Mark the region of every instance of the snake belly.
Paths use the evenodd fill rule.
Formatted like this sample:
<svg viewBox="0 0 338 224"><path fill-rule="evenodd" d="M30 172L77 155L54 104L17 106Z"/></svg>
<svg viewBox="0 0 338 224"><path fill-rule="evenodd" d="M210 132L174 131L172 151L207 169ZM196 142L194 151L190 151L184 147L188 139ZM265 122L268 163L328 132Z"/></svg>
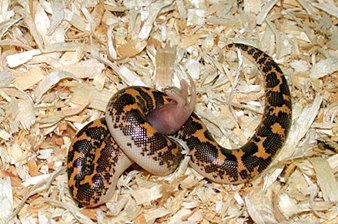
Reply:
<svg viewBox="0 0 338 224"><path fill-rule="evenodd" d="M174 171L182 158L180 146L173 140L155 130L145 118L151 111L171 101L165 94L159 91L145 87L137 87L133 86L118 91L110 100L107 107L105 118L93 121L80 130L74 138L69 150L67 163L68 183L71 195L80 205L88 207L95 207L108 201L112 196L119 176L134 162L149 172L156 175L165 175ZM178 132L173 134L173 137L183 140L189 148L190 166L207 179L220 183L236 184L249 181L258 176L271 162L274 156L283 145L290 129L292 109L290 92L285 78L279 66L265 53L254 47L242 44L231 44L226 47L231 50L240 49L247 57L255 62L264 75L265 99L265 107L262 120L256 131L246 144L237 149L230 150L223 147L218 144L207 129L205 125L194 112Z"/></svg>

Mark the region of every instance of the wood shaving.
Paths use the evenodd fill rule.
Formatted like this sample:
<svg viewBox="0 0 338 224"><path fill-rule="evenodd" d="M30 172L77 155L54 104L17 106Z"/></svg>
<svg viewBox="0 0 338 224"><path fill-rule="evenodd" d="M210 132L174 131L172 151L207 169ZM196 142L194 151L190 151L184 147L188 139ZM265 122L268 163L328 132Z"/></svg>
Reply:
<svg viewBox="0 0 338 224"><path fill-rule="evenodd" d="M338 28L338 1L328 0L276 0L212 1L196 0L158 1L154 0L96 1L32 1L3 0L0 5L1 68L0 73L0 204L0 223L183 223L187 224L236 223L338 223L338 124ZM103 116L109 98L120 89L130 85L155 86L160 89L174 86L179 87L179 80L190 75L196 83L198 99L195 111L204 121L215 138L225 147L236 148L244 144L252 134L260 121L264 105L262 79L256 66L235 52L224 51L225 44L239 42L254 45L271 55L281 67L287 78L291 89L293 108L293 124L286 144L267 170L250 184L231 185L211 183L190 168L187 155L175 173L164 177L152 176L135 165L120 177L113 198L106 204L94 209L79 208L70 196L65 169L67 154L73 136L88 122Z"/></svg>
<svg viewBox="0 0 338 224"><path fill-rule="evenodd" d="M322 60L315 64L312 68L310 73L310 77L313 78L320 78L333 73L334 72L338 71L338 59L330 58L328 59Z"/></svg>
<svg viewBox="0 0 338 224"><path fill-rule="evenodd" d="M0 205L5 209L1 209L0 214L0 219L3 220L4 220L11 215L13 207L13 195L10 178L8 177L4 178L1 178L0 181L0 186L1 190L0 197Z"/></svg>
<svg viewBox="0 0 338 224"><path fill-rule="evenodd" d="M329 165L327 160L319 157L315 157L310 160L315 169L318 181L318 184L322 191L323 197L325 201L334 201L332 202L338 201L338 187L333 171Z"/></svg>
<svg viewBox="0 0 338 224"><path fill-rule="evenodd" d="M27 62L33 58L33 56L35 56L41 53L41 51L39 50L29 50L31 51L26 51L21 53L13 54L6 57L8 66L11 68L13 68L23 64Z"/></svg>
<svg viewBox="0 0 338 224"><path fill-rule="evenodd" d="M155 85L158 89L162 89L165 87L172 86L173 79L172 81L174 71L176 55L177 51L176 50L176 46L171 47L168 43L165 47L166 48L161 48L157 49L156 58L156 74L154 78L154 81Z"/></svg>

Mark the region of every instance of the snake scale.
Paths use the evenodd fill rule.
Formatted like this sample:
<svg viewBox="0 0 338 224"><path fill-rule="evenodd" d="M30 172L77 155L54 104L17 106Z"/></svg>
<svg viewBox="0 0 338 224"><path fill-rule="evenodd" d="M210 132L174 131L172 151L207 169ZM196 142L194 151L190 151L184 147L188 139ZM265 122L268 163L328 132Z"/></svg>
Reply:
<svg viewBox="0 0 338 224"><path fill-rule="evenodd" d="M118 178L134 162L149 172L155 175L166 175L174 171L182 159L181 149L179 145L166 134L169 134L184 141L189 148L190 166L207 179L219 183L235 184L247 182L258 176L271 162L274 156L284 143L290 129L292 109L290 93L286 79L278 65L274 62L272 58L257 48L242 44L229 44L226 48L230 50L240 49L245 55L256 63L264 76L265 98L265 106L262 120L255 132L245 145L237 149L229 150L222 147L214 139L198 116L192 112L195 102L186 104L187 95L187 87L183 81L181 93L173 93L169 96L159 91L145 87L134 86L125 88L117 92L110 100L107 107L105 117L91 122L78 132L74 138L68 152L67 166L68 184L72 196L81 206L95 207L110 200L114 192ZM195 101L195 91L191 88L191 101ZM166 133L166 129L173 129Z"/></svg>

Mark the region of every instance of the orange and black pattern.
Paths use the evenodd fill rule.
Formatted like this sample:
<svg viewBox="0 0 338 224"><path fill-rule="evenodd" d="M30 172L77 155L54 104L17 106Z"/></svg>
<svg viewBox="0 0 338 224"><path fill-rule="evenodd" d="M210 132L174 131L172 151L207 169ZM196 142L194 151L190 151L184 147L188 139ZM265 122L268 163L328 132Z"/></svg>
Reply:
<svg viewBox="0 0 338 224"><path fill-rule="evenodd" d="M285 141L289 131L291 124L292 109L290 92L285 78L280 68L267 54L256 48L241 44L231 44L227 46L228 49L239 48L249 57L255 61L264 75L265 91L265 107L262 120L255 133L252 137L245 145L238 149L228 150L217 144L205 126L200 120L197 115L193 114L179 132L177 137L183 139L187 144L190 149L191 164L198 172L212 180L217 182L228 183L240 183L249 181L254 178L264 170L271 162L273 157L282 146Z"/></svg>
<svg viewBox="0 0 338 224"><path fill-rule="evenodd" d="M125 153L132 160L151 173L162 175L173 171L182 159L181 150L177 143L166 136L157 132L146 119L147 114L154 109L171 101L164 93L145 87L130 87L117 92L107 105L106 118L94 121L85 126L74 138L68 154L67 168L68 172L68 183L71 194L81 205L88 206L97 205L100 198L106 194L111 184L120 156ZM224 148L217 143L197 115L194 112L180 130L172 136L182 139L190 149L190 165L203 176L213 181L223 183L240 183L249 181L258 176L271 162L274 156L282 146L286 139L291 125L291 119L292 109L290 92L285 78L279 66L266 54L260 50L253 47L241 44L229 44L227 49L241 49L247 57L251 58L258 66L264 75L265 99L265 107L262 120L255 133L247 143L239 149L229 150Z"/></svg>
<svg viewBox="0 0 338 224"><path fill-rule="evenodd" d="M164 93L145 87L128 87L116 93L115 97L112 98L108 104L106 114L106 118L107 122L111 122L112 126L110 130L115 129L121 133L114 137L123 150L133 161L137 160L137 164L152 174L165 175L174 171L182 159L181 148L176 142L171 140L168 136L161 134L155 130L147 120L146 116L153 110L169 102L170 100ZM163 167L163 171L158 171L159 167ZM126 136L125 140L120 136ZM145 158L140 160L139 157Z"/></svg>
<svg viewBox="0 0 338 224"><path fill-rule="evenodd" d="M98 203L101 197L106 194L112 182L113 175L114 177L116 165L120 157L123 152L111 136L106 124L105 119L102 118L91 122L78 132L75 137L68 153L67 167L68 181L68 186L72 196L81 206L89 206Z"/></svg>

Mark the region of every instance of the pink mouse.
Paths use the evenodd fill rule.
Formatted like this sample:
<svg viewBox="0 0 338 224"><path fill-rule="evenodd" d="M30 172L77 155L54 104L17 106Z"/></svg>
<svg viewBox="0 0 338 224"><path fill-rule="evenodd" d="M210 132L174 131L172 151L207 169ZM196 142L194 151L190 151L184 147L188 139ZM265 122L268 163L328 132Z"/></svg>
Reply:
<svg viewBox="0 0 338 224"><path fill-rule="evenodd" d="M195 84L191 77L189 77L190 81L190 87L185 80L181 80L180 85L181 83L181 88L180 92L174 90L170 90L166 92L169 97L173 100L168 103L161 106L155 109L148 114L147 119L157 131L163 134L172 134L178 131L184 124L190 116L195 108L196 100L196 89ZM190 91L190 102L187 101L188 97L188 87Z"/></svg>

